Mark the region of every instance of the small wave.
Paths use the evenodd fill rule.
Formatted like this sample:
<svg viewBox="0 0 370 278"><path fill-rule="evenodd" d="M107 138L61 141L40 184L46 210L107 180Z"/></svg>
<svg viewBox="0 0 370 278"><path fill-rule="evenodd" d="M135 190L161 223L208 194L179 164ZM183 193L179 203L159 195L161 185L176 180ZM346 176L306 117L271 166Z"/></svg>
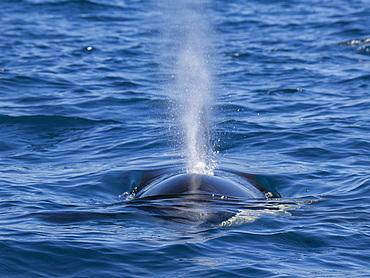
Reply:
<svg viewBox="0 0 370 278"><path fill-rule="evenodd" d="M67 88L75 84L69 80L63 79L62 78L53 76L53 78L47 77L45 73L44 76L38 75L27 76L25 75L14 75L2 80L3 86L12 90L15 88L21 89L28 88L31 86L34 86L40 88L47 85L49 87L57 87L58 89ZM6 69L3 70L6 71Z"/></svg>
<svg viewBox="0 0 370 278"><path fill-rule="evenodd" d="M44 115L22 116L18 116L0 115L0 125L14 124L25 125L34 125L42 129L46 126L50 127L52 126L61 128L65 127L72 128L95 125L98 124L115 124L119 123L118 121L108 120L94 120L85 118L75 117L60 116Z"/></svg>
<svg viewBox="0 0 370 278"><path fill-rule="evenodd" d="M356 40L352 40L340 43L337 44L339 45L352 46L365 45L369 44L370 46L370 38L366 38L364 39Z"/></svg>
<svg viewBox="0 0 370 278"><path fill-rule="evenodd" d="M34 5L46 5L55 7L58 6L73 5L77 5L80 7L88 8L86 7L92 8L96 7L97 8L112 8L117 9L122 7L126 7L125 2L119 1L108 1L110 2L95 0L26 0L26 2L27 2Z"/></svg>
<svg viewBox="0 0 370 278"><path fill-rule="evenodd" d="M354 47L356 47L357 52L358 54L369 55L370 53L370 38L364 38L366 39L352 40L340 43L338 43L338 45Z"/></svg>

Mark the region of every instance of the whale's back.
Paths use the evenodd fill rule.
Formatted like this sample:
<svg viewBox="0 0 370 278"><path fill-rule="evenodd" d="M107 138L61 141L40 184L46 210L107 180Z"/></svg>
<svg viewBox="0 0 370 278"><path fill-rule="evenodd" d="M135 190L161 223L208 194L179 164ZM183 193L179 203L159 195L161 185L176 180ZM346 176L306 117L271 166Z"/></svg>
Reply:
<svg viewBox="0 0 370 278"><path fill-rule="evenodd" d="M209 194L217 196L245 198L262 198L265 196L263 191L260 186L256 187L255 182L246 180L246 184L240 184L228 179L215 176L196 174L182 174L171 177L163 181L157 182L153 182L139 191L136 197L141 198L159 196L165 196L169 195L173 196L185 194Z"/></svg>

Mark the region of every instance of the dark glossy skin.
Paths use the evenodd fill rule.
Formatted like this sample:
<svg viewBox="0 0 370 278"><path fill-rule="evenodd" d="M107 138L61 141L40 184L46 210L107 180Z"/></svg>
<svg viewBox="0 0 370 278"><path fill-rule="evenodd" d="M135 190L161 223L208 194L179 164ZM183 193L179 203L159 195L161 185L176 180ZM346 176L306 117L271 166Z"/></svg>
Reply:
<svg viewBox="0 0 370 278"><path fill-rule="evenodd" d="M181 174L169 178L160 182L154 182L141 189L136 195L136 198L140 198L160 196L174 196L184 194L209 194L217 196L234 197L253 199L260 198L265 198L265 189L256 184L253 180L246 180L246 184L239 184L226 178L197 174Z"/></svg>

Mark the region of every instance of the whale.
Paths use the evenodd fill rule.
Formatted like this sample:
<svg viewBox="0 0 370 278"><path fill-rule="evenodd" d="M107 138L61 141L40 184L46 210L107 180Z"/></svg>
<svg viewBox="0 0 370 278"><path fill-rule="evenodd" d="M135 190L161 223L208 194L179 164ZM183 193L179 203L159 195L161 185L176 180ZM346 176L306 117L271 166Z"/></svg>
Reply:
<svg viewBox="0 0 370 278"><path fill-rule="evenodd" d="M271 204L272 199L281 197L279 193L267 184L262 184L259 180L260 176L228 170L224 170L216 171L214 175L210 175L195 173L178 172L167 169L158 169L150 171L140 171L131 173L129 180L126 180L131 188L128 201L137 208L146 211L151 215L155 217L172 222L201 225L223 225L230 222L230 218L240 222L239 213L246 209L251 211L257 215L266 208L266 199Z"/></svg>

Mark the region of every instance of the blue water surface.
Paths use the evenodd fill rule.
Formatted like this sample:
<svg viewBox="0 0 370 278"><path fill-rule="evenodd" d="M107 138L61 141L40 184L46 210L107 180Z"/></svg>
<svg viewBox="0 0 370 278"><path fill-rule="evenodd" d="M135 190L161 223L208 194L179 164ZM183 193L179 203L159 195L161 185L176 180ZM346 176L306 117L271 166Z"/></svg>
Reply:
<svg viewBox="0 0 370 278"><path fill-rule="evenodd" d="M370 4L368 0L302 1L289 0L283 1L226 1L40 0L0 0L0 277L370 277L370 95ZM186 154L182 142L173 83L177 66L176 61L185 26L208 26L209 33L203 37L207 65L204 69L212 76L210 106L211 143L217 164L216 171L231 169L256 175L259 182L281 194L282 199L239 202L215 201L210 204L220 212L239 212L239 220L218 225L160 217L157 210L176 208L176 200L130 202L125 199L146 172L159 170L167 174L184 169ZM202 22L185 21L191 11L201 15ZM184 3L191 6L190 10L182 10Z"/></svg>

